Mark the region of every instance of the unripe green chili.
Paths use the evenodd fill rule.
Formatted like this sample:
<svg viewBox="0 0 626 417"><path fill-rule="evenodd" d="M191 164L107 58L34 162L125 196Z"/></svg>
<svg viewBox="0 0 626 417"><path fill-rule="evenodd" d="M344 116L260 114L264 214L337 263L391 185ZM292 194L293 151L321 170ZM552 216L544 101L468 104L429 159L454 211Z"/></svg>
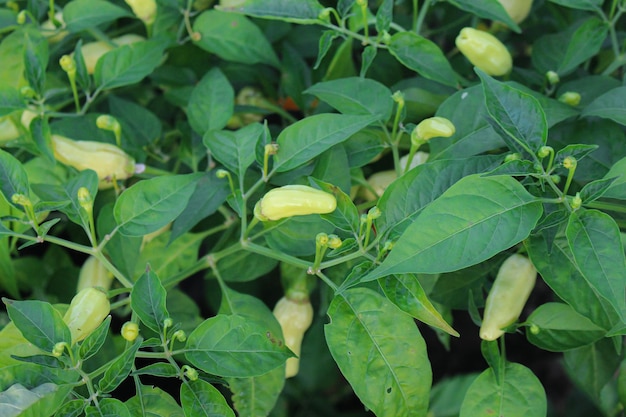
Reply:
<svg viewBox="0 0 626 417"><path fill-rule="evenodd" d="M80 341L84 339L96 329L108 315L110 311L110 304L106 294L102 290L91 287L82 290L75 295L72 300L68 309L63 318L64 321L70 330L72 337L72 343Z"/></svg>
<svg viewBox="0 0 626 417"><path fill-rule="evenodd" d="M474 65L489 75L501 76L511 71L512 67L512 58L506 47L494 36L489 33L475 29L470 27L466 27L461 30L456 40L456 45L463 55Z"/></svg>
<svg viewBox="0 0 626 417"><path fill-rule="evenodd" d="M486 301L483 320L479 334L482 340L492 341L497 339L504 333L503 329L512 324L517 320L535 284L537 272L531 261L524 256L515 253L505 260L501 266Z"/></svg>
<svg viewBox="0 0 626 417"><path fill-rule="evenodd" d="M272 312L281 326L286 346L294 353L299 356L301 351L301 346L304 334L311 324L313 317L313 309L309 300L308 296L304 295L302 298L298 298L286 296L280 299ZM288 378L295 376L298 372L299 368L299 357L293 358L287 359L285 377Z"/></svg>
<svg viewBox="0 0 626 417"><path fill-rule="evenodd" d="M288 185L270 190L257 204L254 211L256 217L261 221L274 220L295 216L313 214L322 214L334 212L337 203L335 197L331 194L308 186L300 185Z"/></svg>

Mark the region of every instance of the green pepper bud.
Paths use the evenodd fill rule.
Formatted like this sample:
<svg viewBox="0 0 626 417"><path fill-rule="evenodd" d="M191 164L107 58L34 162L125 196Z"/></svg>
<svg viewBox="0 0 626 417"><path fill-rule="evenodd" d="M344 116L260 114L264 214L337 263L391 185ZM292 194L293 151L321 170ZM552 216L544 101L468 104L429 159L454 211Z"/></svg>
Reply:
<svg viewBox="0 0 626 417"><path fill-rule="evenodd" d="M132 176L135 172L135 160L121 149L114 145L106 143L91 141L76 141L57 135L51 135L52 142L55 159L66 165L71 166L79 170L92 169L97 173L99 180L99 189L112 188L114 180L123 180Z"/></svg>
<svg viewBox="0 0 626 417"><path fill-rule="evenodd" d="M537 272L531 261L522 255L514 254L505 260L498 271L496 278L486 300L482 325L479 334L482 340L492 341L497 339L504 333L503 329L512 324L517 320L535 284Z"/></svg>
<svg viewBox="0 0 626 417"><path fill-rule="evenodd" d="M333 212L336 208L337 203L335 197L331 194L308 186L300 185L288 185L270 190L257 204L255 208L255 215L260 221L275 220L295 216L313 214L324 214Z"/></svg>
<svg viewBox="0 0 626 417"><path fill-rule="evenodd" d="M312 323L313 317L313 309L308 297L298 300L294 300L287 297L282 297L277 303L273 311L274 315L281 326L286 346L294 353L299 356L301 351L301 346L304 334ZM295 376L298 372L299 368L299 357L294 357L287 359L285 377L288 378Z"/></svg>
<svg viewBox="0 0 626 417"><path fill-rule="evenodd" d="M82 290L76 294L72 300L68 309L63 318L64 321L70 330L72 337L72 343L80 341L84 339L96 329L108 315L110 311L110 304L106 294L102 290L91 287Z"/></svg>
<svg viewBox="0 0 626 417"><path fill-rule="evenodd" d="M575 92L568 91L559 96L558 101L571 106L573 107L578 106L581 100L581 96L579 93Z"/></svg>
<svg viewBox="0 0 626 417"><path fill-rule="evenodd" d="M138 337L139 333L139 327L137 323L132 322L128 321L123 324L121 331L121 335L126 341L131 342L132 342Z"/></svg>
<svg viewBox="0 0 626 417"><path fill-rule="evenodd" d="M456 45L463 55L474 65L489 75L498 76L504 75L511 71L512 67L512 58L510 53L501 41L489 33L472 28L466 27L461 30L456 40Z"/></svg>

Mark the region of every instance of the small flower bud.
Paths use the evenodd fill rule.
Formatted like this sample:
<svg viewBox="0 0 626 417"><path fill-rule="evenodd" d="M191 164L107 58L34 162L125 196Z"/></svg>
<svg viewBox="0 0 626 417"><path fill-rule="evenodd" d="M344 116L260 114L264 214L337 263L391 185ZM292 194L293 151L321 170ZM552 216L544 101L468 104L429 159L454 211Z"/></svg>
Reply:
<svg viewBox="0 0 626 417"><path fill-rule="evenodd" d="M319 246L324 247L328 245L329 240L329 236L325 233L321 232L323 233L318 233L316 236L316 245Z"/></svg>
<svg viewBox="0 0 626 417"><path fill-rule="evenodd" d="M544 158L548 156L553 152L553 148L549 146L542 146L539 150L537 154L538 157L540 158Z"/></svg>
<svg viewBox="0 0 626 417"><path fill-rule="evenodd" d="M172 327L174 323L173 324L173 319L172 319L168 317L168 318L165 319L163 323L163 327L166 329Z"/></svg>
<svg viewBox="0 0 626 417"><path fill-rule="evenodd" d="M278 144L275 143L265 144L264 150L266 155L276 155L278 151Z"/></svg>
<svg viewBox="0 0 626 417"><path fill-rule="evenodd" d="M22 10L17 14L16 21L18 25L22 25L26 23L26 21L27 15L25 10Z"/></svg>
<svg viewBox="0 0 626 417"><path fill-rule="evenodd" d="M370 208L367 214L368 219L374 220L380 217L382 213L380 209L376 206L375 206L371 208Z"/></svg>
<svg viewBox="0 0 626 417"><path fill-rule="evenodd" d="M536 324L532 324L529 329L530 333L534 335L536 335L540 333L541 329Z"/></svg>
<svg viewBox="0 0 626 417"><path fill-rule="evenodd" d="M332 249L337 249L342 246L342 241L336 234L332 234L328 236L328 247Z"/></svg>
<svg viewBox="0 0 626 417"><path fill-rule="evenodd" d="M560 82L560 78L558 74L554 71L549 71L546 73L546 77L550 85L555 85L559 83Z"/></svg>
<svg viewBox="0 0 626 417"><path fill-rule="evenodd" d="M123 324L121 331L121 336L127 341L132 342L138 337L139 333L139 327L137 323L132 322L128 321Z"/></svg>
<svg viewBox="0 0 626 417"><path fill-rule="evenodd" d="M399 106L403 106L405 104L405 100L403 92L398 90L392 94L392 98L394 102L398 103Z"/></svg>
<svg viewBox="0 0 626 417"><path fill-rule="evenodd" d="M32 206L32 203L28 196L27 196L23 194L17 193L11 196L11 200L14 204L18 204L26 207L28 206Z"/></svg>
<svg viewBox="0 0 626 417"><path fill-rule="evenodd" d="M91 213L93 209L93 199L89 191L86 187L80 187L77 192L77 198L80 205L83 209L89 213Z"/></svg>
<svg viewBox="0 0 626 417"><path fill-rule="evenodd" d="M54 357L61 357L63 354L67 345L67 343L65 342L59 342L54 345L52 352L51 352Z"/></svg>
<svg viewBox="0 0 626 417"><path fill-rule="evenodd" d="M561 180L561 177L557 174L552 174L550 178L555 184L559 184Z"/></svg>
<svg viewBox="0 0 626 417"><path fill-rule="evenodd" d="M522 159L521 158L521 155L518 153L509 153L511 154L507 154L504 160L504 163Z"/></svg>
<svg viewBox="0 0 626 417"><path fill-rule="evenodd" d="M580 208L582 204L582 200L580 196L580 193L577 192L574 198L572 199L571 204L572 209L576 210L576 209Z"/></svg>
<svg viewBox="0 0 626 417"><path fill-rule="evenodd" d="M567 156L563 161L563 167L569 170L576 168L577 164L577 160L573 157L571 156Z"/></svg>
<svg viewBox="0 0 626 417"><path fill-rule="evenodd" d="M75 76L77 70L76 67L76 63L74 59L71 55L64 55L60 58L59 63L62 69L71 77Z"/></svg>
<svg viewBox="0 0 626 417"><path fill-rule="evenodd" d="M184 374L189 380L193 381L197 380L199 376L197 370L187 365L183 365L182 369Z"/></svg>
<svg viewBox="0 0 626 417"><path fill-rule="evenodd" d="M172 336L174 339L180 342L185 342L187 338L185 331L181 329L180 329L175 332L174 333Z"/></svg>
<svg viewBox="0 0 626 417"><path fill-rule="evenodd" d="M579 93L575 92L568 91L559 96L558 101L571 106L573 107L577 106L580 102L581 100L581 96Z"/></svg>
<svg viewBox="0 0 626 417"><path fill-rule="evenodd" d="M215 174L217 178L221 179L226 178L230 176L230 173L227 171L223 169L218 169Z"/></svg>

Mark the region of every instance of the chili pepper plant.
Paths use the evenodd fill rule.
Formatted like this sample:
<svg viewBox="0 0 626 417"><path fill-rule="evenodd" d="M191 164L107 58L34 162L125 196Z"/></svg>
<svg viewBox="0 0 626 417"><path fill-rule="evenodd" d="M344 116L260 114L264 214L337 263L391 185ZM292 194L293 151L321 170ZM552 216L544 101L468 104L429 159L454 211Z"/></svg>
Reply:
<svg viewBox="0 0 626 417"><path fill-rule="evenodd" d="M626 403L626 370L623 341L626 333L626 72L625 0L297 0L1 0L0 7L0 283L4 309L0 314L0 416L291 416L466 417L623 416Z"/></svg>

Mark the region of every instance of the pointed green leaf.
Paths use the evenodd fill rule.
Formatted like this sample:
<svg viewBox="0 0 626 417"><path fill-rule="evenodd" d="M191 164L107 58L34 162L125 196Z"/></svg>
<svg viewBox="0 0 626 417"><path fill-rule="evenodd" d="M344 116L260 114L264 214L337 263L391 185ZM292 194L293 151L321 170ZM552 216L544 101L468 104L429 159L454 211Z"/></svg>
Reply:
<svg viewBox="0 0 626 417"><path fill-rule="evenodd" d="M86 417L131 417L130 412L125 404L119 400L115 398L105 398L100 400L98 407L90 406L86 408Z"/></svg>
<svg viewBox="0 0 626 417"><path fill-rule="evenodd" d="M605 197L626 200L626 157L616 162L606 174L604 177L606 179L615 178L615 181L611 185L607 192L604 195Z"/></svg>
<svg viewBox="0 0 626 417"><path fill-rule="evenodd" d="M131 309L138 315L141 320L147 327L161 335L164 330L164 320L169 317L166 308L166 291L157 275L150 270L149 265L147 270L135 283L131 292Z"/></svg>
<svg viewBox="0 0 626 417"><path fill-rule="evenodd" d="M98 60L95 68L94 77L96 85L101 89L111 89L140 82L144 78L154 71L155 68L160 65L163 59L163 55L167 44L160 40L149 40L134 43L129 45L124 45L106 53Z"/></svg>
<svg viewBox="0 0 626 417"><path fill-rule="evenodd" d="M457 83L457 76L441 49L433 42L413 32L406 31L394 34L391 38L389 44L389 51L397 60L408 68L413 70L424 77L437 82L454 87Z"/></svg>
<svg viewBox="0 0 626 417"><path fill-rule="evenodd" d="M392 94L388 87L374 80L358 77L350 77L318 83L303 92L314 95L324 101L342 113L356 115L376 115L380 121L386 121L390 118L394 103L391 97Z"/></svg>
<svg viewBox="0 0 626 417"><path fill-rule="evenodd" d="M257 123L246 126L234 132L226 131L209 131L204 135L203 140L204 145L211 151L212 155L230 171L243 178L248 168L255 160L255 154L254 150L259 139L264 132L263 125ZM220 97L220 100L224 99Z"/></svg>
<svg viewBox="0 0 626 417"><path fill-rule="evenodd" d="M402 274L387 277L379 280L380 285L388 299L394 303L398 308L415 318L429 325L440 329L453 336L459 337L459 333L450 326L432 304L418 280L416 276L412 274Z"/></svg>
<svg viewBox="0 0 626 417"><path fill-rule="evenodd" d="M412 318L401 312L383 296L367 288L353 288L335 296L328 309L330 323L325 326L325 334L330 351L341 371L365 406L371 410L379 417L406 417L426 414L432 375L424 341Z"/></svg>
<svg viewBox="0 0 626 417"><path fill-rule="evenodd" d="M312 24L319 23L318 16L324 7L316 0L300 0L296 2L291 0L274 0L270 2L263 0L244 0L238 2L232 6L226 6L224 5L216 6L219 10L239 12L252 16L268 19L275 19L302 24Z"/></svg>
<svg viewBox="0 0 626 417"><path fill-rule="evenodd" d="M122 17L130 17L133 15L123 8L116 5L108 1L100 0L73 0L66 5L63 9L63 20L71 33L76 33L86 29L92 29L101 24L111 22Z"/></svg>
<svg viewBox="0 0 626 417"><path fill-rule="evenodd" d="M47 352L51 352L57 342L65 342L69 345L71 342L71 334L60 313L50 304L46 302L36 300L16 301L3 298L2 300L6 306L9 317L25 338L34 345Z"/></svg>
<svg viewBox="0 0 626 417"><path fill-rule="evenodd" d="M15 383L4 391L0 392L0 414L4 417L35 417L48 416L60 406L72 388L72 385L57 385L53 383L47 382L29 389L19 383Z"/></svg>
<svg viewBox="0 0 626 417"><path fill-rule="evenodd" d="M311 116L297 122L283 130L277 138L279 149L274 158L274 171L281 172L290 170L308 162L312 159L331 147L346 140L352 135L374 122L377 118L371 115L361 116L334 114L322 114Z"/></svg>
<svg viewBox="0 0 626 417"><path fill-rule="evenodd" d="M626 280L626 259L621 242L619 228L615 222L608 214L595 210L580 210L571 214L566 231L567 240L574 259L589 284L601 295L609 301L620 315L622 321L626 323L626 296L624 284Z"/></svg>
<svg viewBox="0 0 626 417"><path fill-rule="evenodd" d="M209 10L201 13L195 20L193 24L193 30L201 35L199 40L194 42L202 49L217 55L224 60L247 64L263 63L278 67L279 61L271 45L261 30L246 17L238 14L224 12L217 10Z"/></svg>
<svg viewBox="0 0 626 417"><path fill-rule="evenodd" d="M110 324L111 320L110 314L95 330L84 339L80 345L79 352L79 356L83 361L91 357L97 353L100 349L104 343L108 334Z"/></svg>
<svg viewBox="0 0 626 417"><path fill-rule="evenodd" d="M25 102L18 89L6 86L0 86L0 117L3 117L17 110L24 109L26 106Z"/></svg>
<svg viewBox="0 0 626 417"><path fill-rule="evenodd" d="M236 417L233 411L228 405L224 397L217 389L207 382L200 379L193 381L189 381L181 385L180 395L182 407L186 416L203 417Z"/></svg>
<svg viewBox="0 0 626 417"><path fill-rule="evenodd" d="M363 279L369 281L392 274L405 273L435 273L450 272L479 263L518 243L527 237L535 226L542 213L542 205L536 198L529 194L519 182L510 177L481 177L477 175L470 175L460 180L424 209L411 225L407 228L383 263Z"/></svg>
<svg viewBox="0 0 626 417"><path fill-rule="evenodd" d="M500 383L497 382L495 372L490 368L479 375L469 388L461 407L460 417L471 417L492 415L496 416L517 417L545 417L547 413L547 402L544 388L532 371L522 365L514 363L507 363L502 373Z"/></svg>
<svg viewBox="0 0 626 417"><path fill-rule="evenodd" d="M585 108L582 113L583 116L595 116L610 119L622 125L626 125L626 87L618 87L607 92L598 97Z"/></svg>
<svg viewBox="0 0 626 417"><path fill-rule="evenodd" d="M219 68L214 68L206 73L200 81L194 88L191 94L187 108L187 112L190 124L196 133L203 136L207 131L214 130L219 130L225 127L229 119L233 115L235 97L234 90L229 81Z"/></svg>
<svg viewBox="0 0 626 417"><path fill-rule="evenodd" d="M525 243L529 256L542 278L558 297L569 304L577 312L605 330L611 329L619 320L617 313L605 298L601 296L585 278L583 272L575 262L566 239L560 235L549 241L544 235L533 235ZM572 281L578 283L578 285L572 285Z"/></svg>
<svg viewBox="0 0 626 417"><path fill-rule="evenodd" d="M571 73L581 64L595 56L600 50L607 37L609 28L607 23L601 19L595 16L569 26L562 32L546 35L536 40L533 45L532 56L532 64L541 74L553 70L562 76Z"/></svg>
<svg viewBox="0 0 626 417"><path fill-rule="evenodd" d="M135 342L129 347L108 366L103 376L98 383L99 391L103 393L109 393L119 386L127 377L129 375L135 360L135 356L142 342L142 338L140 337L135 340Z"/></svg>
<svg viewBox="0 0 626 417"><path fill-rule="evenodd" d="M461 9L474 14L479 17L486 19L498 21L502 22L517 33L521 33L521 30L517 24L513 20L498 0L482 0L478 1L474 0L447 0L447 2L452 4Z"/></svg>
<svg viewBox="0 0 626 417"><path fill-rule="evenodd" d="M578 313L568 304L551 302L540 306L527 318L526 322L530 327L526 327L526 335L529 342L542 349L555 352L560 352L591 344L605 336L606 331Z"/></svg>
<svg viewBox="0 0 626 417"><path fill-rule="evenodd" d="M227 377L248 377L262 375L283 364L286 359L294 355L287 349L282 340L277 338L270 333L268 338L268 327L245 316L221 314L206 320L189 335L185 350L185 356L193 365L211 374Z"/></svg>
<svg viewBox="0 0 626 417"><path fill-rule="evenodd" d="M135 184L122 193L116 202L114 208L114 216L119 228L120 233L131 236L142 236L160 229L180 215L195 189L196 183L201 174L187 174L181 175L163 176L141 181Z"/></svg>
<svg viewBox="0 0 626 417"><path fill-rule="evenodd" d="M546 142L547 136L547 123L546 116L538 100L531 95L496 80L477 68L477 73L481 79L487 108L490 117L489 122L496 131L502 138L512 151L521 153L534 155Z"/></svg>

